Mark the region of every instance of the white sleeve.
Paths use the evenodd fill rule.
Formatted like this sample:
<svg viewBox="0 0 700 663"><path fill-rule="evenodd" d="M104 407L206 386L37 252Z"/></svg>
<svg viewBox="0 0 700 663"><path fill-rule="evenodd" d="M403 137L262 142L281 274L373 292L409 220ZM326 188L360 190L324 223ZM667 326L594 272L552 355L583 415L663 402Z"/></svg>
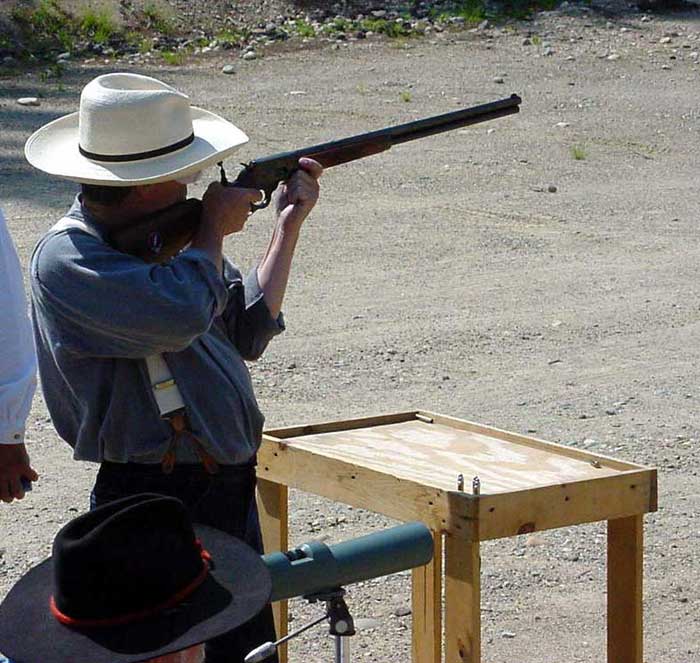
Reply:
<svg viewBox="0 0 700 663"><path fill-rule="evenodd" d="M0 212L0 444L18 444L23 442L26 422L36 387L36 356L31 326L29 321L21 267L1 209Z"/></svg>

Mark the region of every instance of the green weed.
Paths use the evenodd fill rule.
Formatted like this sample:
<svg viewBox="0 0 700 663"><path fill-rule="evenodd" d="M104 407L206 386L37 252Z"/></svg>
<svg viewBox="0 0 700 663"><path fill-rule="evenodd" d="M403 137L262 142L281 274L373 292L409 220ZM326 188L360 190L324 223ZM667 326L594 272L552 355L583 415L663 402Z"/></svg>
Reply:
<svg viewBox="0 0 700 663"><path fill-rule="evenodd" d="M166 51L161 52L161 56L164 62L172 66L175 66L183 64L185 60L185 54L182 52Z"/></svg>
<svg viewBox="0 0 700 663"><path fill-rule="evenodd" d="M585 160L587 156L586 152L582 147L576 146L572 146L571 151L572 156L576 160Z"/></svg>
<svg viewBox="0 0 700 663"><path fill-rule="evenodd" d="M35 59L40 61L53 58L57 52L64 51L75 52L77 42L84 41L105 45L116 37L121 36L121 30L109 12L105 10L85 9L81 15L75 15L65 10L57 0L40 0L36 3L17 5L11 13L11 17L21 36L18 57L26 59Z"/></svg>
<svg viewBox="0 0 700 663"><path fill-rule="evenodd" d="M147 23L148 28L164 35L169 35L175 33L175 28L170 17L168 17L157 3L153 2L149 2L144 7L142 11Z"/></svg>
<svg viewBox="0 0 700 663"><path fill-rule="evenodd" d="M221 44L226 47L234 47L239 45L247 39L249 33L247 30L229 29L224 29L215 35L215 39Z"/></svg>
<svg viewBox="0 0 700 663"><path fill-rule="evenodd" d="M95 42L101 44L106 44L115 34L118 30L113 20L109 14L103 10L101 11L87 10L80 20L80 29L83 34L87 36Z"/></svg>
<svg viewBox="0 0 700 663"><path fill-rule="evenodd" d="M64 70L60 63L53 63L49 64L47 68L39 74L39 77L42 82L46 82L50 80L59 78L63 76Z"/></svg>
<svg viewBox="0 0 700 663"><path fill-rule="evenodd" d="M352 31L355 26L354 22L343 17L336 17L334 20L327 23L322 27L322 32L332 35L339 33L346 33Z"/></svg>
<svg viewBox="0 0 700 663"><path fill-rule="evenodd" d="M409 91L403 91L399 94L400 98L403 102L407 103L411 102L412 98L411 92Z"/></svg>
<svg viewBox="0 0 700 663"><path fill-rule="evenodd" d="M299 37L306 38L314 38L316 35L316 31L313 25L307 21L302 19L300 19L295 21L294 25L294 29L296 33Z"/></svg>
<svg viewBox="0 0 700 663"><path fill-rule="evenodd" d="M139 52L142 54L146 53L152 50L154 43L152 38L144 37L139 36L137 43Z"/></svg>
<svg viewBox="0 0 700 663"><path fill-rule="evenodd" d="M405 26L403 22L388 21L384 19L375 19L373 18L360 21L359 26L362 30L379 34L383 34L393 39L403 37L411 36L413 32L411 28Z"/></svg>
<svg viewBox="0 0 700 663"><path fill-rule="evenodd" d="M31 54L40 59L47 57L52 50L69 50L74 43L76 28L70 15L61 8L56 0L42 0L34 7L27 5L18 5L11 11L11 17L20 30L26 51L24 55Z"/></svg>
<svg viewBox="0 0 700 663"><path fill-rule="evenodd" d="M550 10L557 6L560 0L502 0L493 8L487 8L487 0L456 0L445 7L430 10L432 18L447 22L452 18L463 18L467 24L476 24L488 18L497 20L522 19L529 17L536 10Z"/></svg>
<svg viewBox="0 0 700 663"><path fill-rule="evenodd" d="M467 23L474 24L479 23L485 19L487 15L484 0L464 0L456 2L450 7L441 11L433 10L433 17L445 21L451 18L463 18Z"/></svg>

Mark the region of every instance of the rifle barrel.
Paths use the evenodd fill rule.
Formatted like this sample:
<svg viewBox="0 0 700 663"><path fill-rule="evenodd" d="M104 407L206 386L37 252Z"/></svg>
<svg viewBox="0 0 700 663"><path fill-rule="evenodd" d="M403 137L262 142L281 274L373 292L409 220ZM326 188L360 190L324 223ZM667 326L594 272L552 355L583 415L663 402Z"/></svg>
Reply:
<svg viewBox="0 0 700 663"><path fill-rule="evenodd" d="M273 155L252 161L249 166L259 168L267 163L285 159L295 164L299 157L308 156L317 159L325 168L344 163L389 149L394 145L512 114L519 112L520 97L514 93L510 97L481 105L382 129L292 151Z"/></svg>
<svg viewBox="0 0 700 663"><path fill-rule="evenodd" d="M514 93L511 97L493 102L424 119L389 128L393 144L398 144L477 123L505 116L519 112L519 105L522 99Z"/></svg>

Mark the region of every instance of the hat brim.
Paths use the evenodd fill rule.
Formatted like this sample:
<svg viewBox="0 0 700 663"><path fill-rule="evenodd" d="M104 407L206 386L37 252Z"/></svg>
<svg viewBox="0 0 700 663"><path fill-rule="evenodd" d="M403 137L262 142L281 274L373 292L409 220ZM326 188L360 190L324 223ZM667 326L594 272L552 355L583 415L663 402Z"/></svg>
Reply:
<svg viewBox="0 0 700 663"><path fill-rule="evenodd" d="M248 136L233 124L213 113L196 107L191 107L194 141L180 150L164 155L139 161L121 162L99 162L87 158L79 152L79 138L78 113L67 115L47 124L30 136L25 145L25 156L31 165L54 176L82 183L115 186L144 185L167 181L202 169L225 158L248 141Z"/></svg>
<svg viewBox="0 0 700 663"><path fill-rule="evenodd" d="M203 584L180 605L148 620L117 627L80 629L63 625L54 618L48 605L53 591L52 559L48 559L32 569L13 587L0 607L0 650L15 663L134 663L186 649L240 626L258 614L269 601L271 590L270 574L260 556L251 548L236 538L202 525L195 525L195 532L212 556L212 568Z"/></svg>

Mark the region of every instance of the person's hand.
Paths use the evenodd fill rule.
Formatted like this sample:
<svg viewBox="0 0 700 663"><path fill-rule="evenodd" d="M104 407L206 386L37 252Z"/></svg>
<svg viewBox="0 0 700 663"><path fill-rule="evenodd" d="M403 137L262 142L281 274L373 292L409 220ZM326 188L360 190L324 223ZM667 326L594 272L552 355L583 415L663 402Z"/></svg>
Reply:
<svg viewBox="0 0 700 663"><path fill-rule="evenodd" d="M280 185L275 192L273 199L278 219L286 229L293 227L298 229L315 205L318 199L320 189L318 181L323 172L323 167L315 160L304 157L299 160L299 169L285 182Z"/></svg>
<svg viewBox="0 0 700 663"><path fill-rule="evenodd" d="M243 228L251 212L251 204L260 201L261 193L254 189L226 186L218 182L212 182L207 189L202 199L203 205L203 220L222 230L224 235L240 232Z"/></svg>
<svg viewBox="0 0 700 663"><path fill-rule="evenodd" d="M21 482L22 476L30 481L38 480L38 475L30 465L30 460L24 444L14 444L6 445L2 444L0 448L0 500L9 503L16 499L22 499L25 495Z"/></svg>

